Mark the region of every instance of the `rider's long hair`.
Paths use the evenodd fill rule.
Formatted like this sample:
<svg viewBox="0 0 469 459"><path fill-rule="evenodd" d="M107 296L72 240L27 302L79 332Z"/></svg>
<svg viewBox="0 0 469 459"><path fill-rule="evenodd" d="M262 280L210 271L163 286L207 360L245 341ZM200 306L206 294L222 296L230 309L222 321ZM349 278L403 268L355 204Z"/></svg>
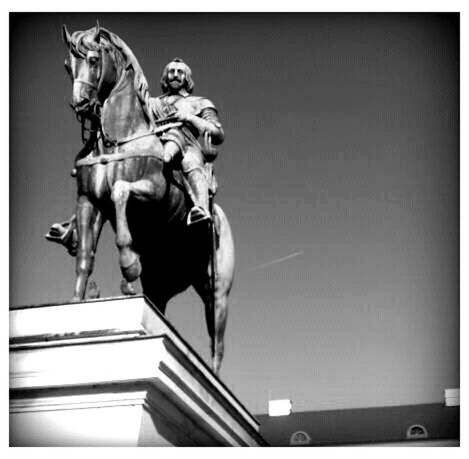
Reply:
<svg viewBox="0 0 469 459"><path fill-rule="evenodd" d="M192 76L192 72L190 68L181 58L175 58L167 64L164 69L162 75L160 82L163 93L167 93L169 91L168 78L169 65L174 62L180 63L184 64L185 68L185 88L190 95L193 91L194 87L194 82Z"/></svg>

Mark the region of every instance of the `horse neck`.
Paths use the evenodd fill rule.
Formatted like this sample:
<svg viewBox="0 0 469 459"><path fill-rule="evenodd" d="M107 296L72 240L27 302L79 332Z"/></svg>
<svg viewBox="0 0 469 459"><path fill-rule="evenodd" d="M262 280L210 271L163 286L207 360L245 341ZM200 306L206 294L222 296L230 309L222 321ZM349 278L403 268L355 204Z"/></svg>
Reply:
<svg viewBox="0 0 469 459"><path fill-rule="evenodd" d="M101 121L103 130L112 138L116 139L129 136L149 129L150 125L142 106L141 102L135 90L133 83L133 70L129 69L122 72L121 76L103 106Z"/></svg>

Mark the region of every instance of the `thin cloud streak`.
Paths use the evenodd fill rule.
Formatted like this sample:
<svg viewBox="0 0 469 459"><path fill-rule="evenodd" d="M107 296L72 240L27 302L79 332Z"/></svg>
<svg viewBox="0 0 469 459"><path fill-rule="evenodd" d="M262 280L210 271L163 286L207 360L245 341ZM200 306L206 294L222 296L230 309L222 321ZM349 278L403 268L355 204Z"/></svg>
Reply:
<svg viewBox="0 0 469 459"><path fill-rule="evenodd" d="M265 268L281 262L285 261L303 254L305 252L302 250L295 252L281 258L276 259L266 263L253 267L249 269L250 271Z"/></svg>

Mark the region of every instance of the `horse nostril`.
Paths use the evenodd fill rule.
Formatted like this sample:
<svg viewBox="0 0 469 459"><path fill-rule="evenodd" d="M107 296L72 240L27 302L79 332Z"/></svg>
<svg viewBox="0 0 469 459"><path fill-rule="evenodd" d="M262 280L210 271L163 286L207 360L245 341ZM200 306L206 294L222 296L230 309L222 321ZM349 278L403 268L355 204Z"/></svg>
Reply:
<svg viewBox="0 0 469 459"><path fill-rule="evenodd" d="M89 104L90 100L91 99L86 98L82 98L76 103L75 104L75 109L80 109L87 106Z"/></svg>

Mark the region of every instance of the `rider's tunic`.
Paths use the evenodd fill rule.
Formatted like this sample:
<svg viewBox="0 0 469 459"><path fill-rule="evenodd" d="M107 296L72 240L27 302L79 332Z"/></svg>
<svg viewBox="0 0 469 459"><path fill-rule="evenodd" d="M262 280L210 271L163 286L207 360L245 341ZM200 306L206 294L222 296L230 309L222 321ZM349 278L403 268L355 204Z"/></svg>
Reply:
<svg viewBox="0 0 469 459"><path fill-rule="evenodd" d="M221 128L216 109L213 103L209 100L202 97L189 95L185 96L177 95L163 95L152 99L153 110L157 119L163 117L167 117L173 115L177 110L187 111L197 116L214 124L217 128ZM162 142L173 141L178 145L182 153L181 167L183 172L187 173L194 169L203 167L204 163L204 159L203 150L198 140L203 133L198 131L196 127L188 123L179 128L172 128L165 132L161 137Z"/></svg>

